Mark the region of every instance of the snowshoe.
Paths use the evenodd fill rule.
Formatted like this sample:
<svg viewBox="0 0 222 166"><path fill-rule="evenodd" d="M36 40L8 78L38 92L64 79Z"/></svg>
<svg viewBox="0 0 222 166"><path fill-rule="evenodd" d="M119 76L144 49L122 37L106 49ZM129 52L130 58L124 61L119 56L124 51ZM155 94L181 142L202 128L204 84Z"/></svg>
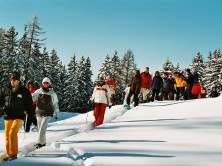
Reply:
<svg viewBox="0 0 222 166"><path fill-rule="evenodd" d="M32 149L32 151L34 151L43 147L47 145L45 144L39 144L39 143L35 145L34 146Z"/></svg>
<svg viewBox="0 0 222 166"><path fill-rule="evenodd" d="M7 157L3 158L2 162L12 161L18 159L17 155L12 155L11 157Z"/></svg>
<svg viewBox="0 0 222 166"><path fill-rule="evenodd" d="M127 103L126 105L123 106L128 110L130 109L130 107Z"/></svg>

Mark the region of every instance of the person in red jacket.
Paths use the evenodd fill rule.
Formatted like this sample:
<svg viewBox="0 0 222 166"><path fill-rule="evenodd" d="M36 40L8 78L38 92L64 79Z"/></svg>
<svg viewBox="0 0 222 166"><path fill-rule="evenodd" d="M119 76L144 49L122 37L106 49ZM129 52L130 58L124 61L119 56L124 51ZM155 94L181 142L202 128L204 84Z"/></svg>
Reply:
<svg viewBox="0 0 222 166"><path fill-rule="evenodd" d="M107 78L106 83L109 87L110 88L111 98L110 98L112 105L115 105L116 101L115 96L115 92L117 88L117 84L113 79L111 75L110 74Z"/></svg>
<svg viewBox="0 0 222 166"><path fill-rule="evenodd" d="M146 67L144 72L141 73L141 77L142 81L141 86L141 92L143 96L143 102L146 103L147 101L147 96L152 86L152 77L149 73L149 67Z"/></svg>
<svg viewBox="0 0 222 166"><path fill-rule="evenodd" d="M199 82L195 82L197 83L193 85L192 89L191 93L192 91L193 99L198 99L199 94L201 94L201 86Z"/></svg>

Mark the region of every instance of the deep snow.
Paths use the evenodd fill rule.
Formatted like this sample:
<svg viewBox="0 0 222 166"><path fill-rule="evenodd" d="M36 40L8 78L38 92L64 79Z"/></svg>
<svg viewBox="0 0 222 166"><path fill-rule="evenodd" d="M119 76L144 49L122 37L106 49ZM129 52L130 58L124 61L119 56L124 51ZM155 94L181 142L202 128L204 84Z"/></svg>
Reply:
<svg viewBox="0 0 222 166"><path fill-rule="evenodd" d="M31 148L35 142L37 134L36 132L31 132L24 135L22 128L19 134L19 159L11 162L1 163L3 165L11 165L20 166L30 165L34 166L41 165L98 165L102 166L107 165L113 166L124 165L171 166L195 166L199 165L204 166L222 165L222 133L222 113L221 109L222 103L222 96L215 98L201 99L189 101L166 101L142 104L128 111L122 105L113 107L107 110L105 116L105 123L91 131L89 122L94 120L92 112L88 113L87 123L86 120L87 114L80 114L64 120L50 123L47 133L47 146L39 150L30 153ZM4 131L2 130L0 134L1 139L0 144L0 153L3 154L5 150L4 139ZM67 113L61 113L61 115L67 117Z"/></svg>

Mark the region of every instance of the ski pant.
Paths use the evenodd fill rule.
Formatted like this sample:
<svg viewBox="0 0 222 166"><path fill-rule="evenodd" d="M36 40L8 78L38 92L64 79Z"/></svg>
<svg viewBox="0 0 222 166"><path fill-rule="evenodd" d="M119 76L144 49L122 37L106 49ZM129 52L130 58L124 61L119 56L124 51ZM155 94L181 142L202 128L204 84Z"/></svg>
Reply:
<svg viewBox="0 0 222 166"><path fill-rule="evenodd" d="M143 101L145 101L146 103L148 95L149 91L147 88L141 88L141 90L143 97Z"/></svg>
<svg viewBox="0 0 222 166"><path fill-rule="evenodd" d="M18 133L23 121L24 120L19 119L16 119L12 120L6 120L4 121L5 127L5 137L6 149L6 153L7 157L9 157L13 155L17 155L18 153Z"/></svg>
<svg viewBox="0 0 222 166"><path fill-rule="evenodd" d="M185 87L177 87L176 90L176 100L179 100L180 99L180 95L184 98Z"/></svg>
<svg viewBox="0 0 222 166"><path fill-rule="evenodd" d="M188 84L186 89L187 99L188 100L194 99L193 98L193 96L191 92L192 88L192 85Z"/></svg>
<svg viewBox="0 0 222 166"><path fill-rule="evenodd" d="M151 100L153 103L154 99L154 98L159 101L159 97L160 89L153 89Z"/></svg>
<svg viewBox="0 0 222 166"><path fill-rule="evenodd" d="M169 100L169 96L168 98L169 94L167 91L162 91L163 100Z"/></svg>
<svg viewBox="0 0 222 166"><path fill-rule="evenodd" d="M37 116L38 133L38 136L37 143L42 144L46 144L46 133L48 124L52 117L50 116L43 117L39 116Z"/></svg>
<svg viewBox="0 0 222 166"><path fill-rule="evenodd" d="M31 116L25 115L29 117L27 117L27 122L25 118L24 122L24 126L25 132L29 132L30 130L30 128L33 122L33 125L37 126L37 121L35 113L36 105L33 105L33 115L34 116L30 117Z"/></svg>
<svg viewBox="0 0 222 166"><path fill-rule="evenodd" d="M102 124L103 124L105 111L106 109L107 104L101 103L95 103L94 112L95 122L96 126L98 126Z"/></svg>
<svg viewBox="0 0 222 166"><path fill-rule="evenodd" d="M130 105L130 101L133 94L134 96L134 107L138 106L139 100L139 96L138 98L139 94L135 93L134 93L130 91L128 96L127 97L127 104Z"/></svg>

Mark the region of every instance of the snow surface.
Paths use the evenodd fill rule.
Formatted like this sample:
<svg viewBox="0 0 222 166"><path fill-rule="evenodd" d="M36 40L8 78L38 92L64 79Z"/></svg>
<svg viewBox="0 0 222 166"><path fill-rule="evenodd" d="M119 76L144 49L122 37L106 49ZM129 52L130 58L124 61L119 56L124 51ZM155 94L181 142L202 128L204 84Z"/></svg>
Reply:
<svg viewBox="0 0 222 166"><path fill-rule="evenodd" d="M56 166L73 166L77 165L94 166L117 166L121 165L132 166L144 165L149 166L222 166L222 133L222 112L221 108L222 104L222 95L217 98L200 99L189 101L166 101L141 104L139 106L127 111L122 105L112 107L111 109L107 109L105 116L105 123L94 130L90 129L90 124L94 119L92 111L87 114L79 114L72 117L67 113L61 113L66 119L50 123L47 132L47 146L32 152L30 151L36 140L37 132L32 132L24 134L21 127L19 135L19 159L11 162L1 163L3 165L24 166L28 165L35 166L39 165ZM0 158L4 156L5 147L4 136L4 130L0 131ZM0 126L4 122L1 117Z"/></svg>

